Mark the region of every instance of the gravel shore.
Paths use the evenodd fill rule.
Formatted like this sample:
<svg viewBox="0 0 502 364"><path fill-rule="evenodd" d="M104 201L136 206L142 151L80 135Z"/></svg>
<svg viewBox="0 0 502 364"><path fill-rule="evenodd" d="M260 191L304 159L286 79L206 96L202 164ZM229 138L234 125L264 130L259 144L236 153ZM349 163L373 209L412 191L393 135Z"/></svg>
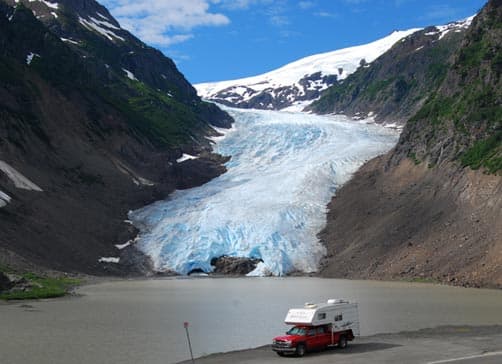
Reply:
<svg viewBox="0 0 502 364"><path fill-rule="evenodd" d="M232 363L253 364L285 363L289 360L296 363L312 363L321 364L326 363L349 364L370 363L374 364L401 363L413 364L424 363L436 364L445 363L460 363L464 364L485 363L502 363L502 326L444 326L444 327L392 334L381 334L357 338L345 349L332 349L320 352L308 353L304 358L288 357L279 357L267 346L241 351L209 355L195 360L197 364L228 364ZM190 360L179 363L182 364L191 364Z"/></svg>

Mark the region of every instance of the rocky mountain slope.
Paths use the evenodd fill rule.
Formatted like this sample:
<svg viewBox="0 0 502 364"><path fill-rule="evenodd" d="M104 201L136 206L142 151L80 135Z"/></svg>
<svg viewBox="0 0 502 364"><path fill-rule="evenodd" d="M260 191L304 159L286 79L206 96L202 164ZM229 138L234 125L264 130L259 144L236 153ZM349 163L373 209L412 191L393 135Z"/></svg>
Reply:
<svg viewBox="0 0 502 364"><path fill-rule="evenodd" d="M341 113L354 117L364 117L373 116L377 122L396 123L402 124L419 110L427 99L431 91L437 88L444 79L450 63L452 54L458 49L471 22L473 17L460 21L443 26L432 26L416 32L396 43L392 48L366 67L361 67L341 83L336 83L325 91L320 98L307 107L307 110L320 114Z"/></svg>
<svg viewBox="0 0 502 364"><path fill-rule="evenodd" d="M0 263L15 265L34 265L63 270L72 270L94 273L129 271L136 258L132 249L121 246L135 235L133 228L125 222L127 211L166 196L171 190L200 184L224 172L222 157L211 154L211 142L206 138L218 134L214 127L229 127L232 121L228 115L213 105L202 101L171 60L122 29L105 8L92 0L29 1L1 0L0 8ZM183 152L199 157L182 161Z"/></svg>
<svg viewBox="0 0 502 364"><path fill-rule="evenodd" d="M280 110L293 105L303 105L311 102L320 96L321 92L339 81L343 80L361 66L365 67L391 48L395 43L420 29L411 29L406 31L396 31L385 37L368 44L338 50L306 57L265 74L236 80L196 84L196 88L201 97L229 106L244 108L269 109Z"/></svg>
<svg viewBox="0 0 502 364"><path fill-rule="evenodd" d="M502 287L502 106L501 62L502 26L502 0L490 0L474 20L454 54L442 80L419 109L407 122L397 146L386 155L370 161L342 188L331 202L327 226L320 234L329 251L321 272L327 276L362 278L424 279L471 286Z"/></svg>

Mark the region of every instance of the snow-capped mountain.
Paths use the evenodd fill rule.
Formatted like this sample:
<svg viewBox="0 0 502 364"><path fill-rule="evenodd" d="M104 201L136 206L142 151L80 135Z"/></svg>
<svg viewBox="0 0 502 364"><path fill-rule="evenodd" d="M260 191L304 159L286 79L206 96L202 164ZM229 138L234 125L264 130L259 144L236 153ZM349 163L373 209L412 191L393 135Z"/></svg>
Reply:
<svg viewBox="0 0 502 364"><path fill-rule="evenodd" d="M416 28L404 31L396 31L385 37L370 43L306 57L264 74L252 77L227 81L196 84L195 87L202 98L218 102L230 106L245 108L270 109L283 109L292 105L309 102L319 97L320 93L336 82L344 79L361 66L366 66L388 50L398 41L421 29Z"/></svg>
<svg viewBox="0 0 502 364"><path fill-rule="evenodd" d="M321 95L319 99L312 102L305 110L320 114L342 113L355 118L371 117L377 122L402 125L419 110L430 95L441 83L446 71L451 64L452 56L461 45L467 30L472 21L472 17L442 26L432 26L416 32L398 42L389 50L372 62L369 68L359 68L342 82L333 85Z"/></svg>
<svg viewBox="0 0 502 364"><path fill-rule="evenodd" d="M272 109L279 110L296 105L298 109L303 108L319 97L322 91L353 73L360 67L369 67L372 62L385 53L396 43L423 29L415 28L403 31L396 31L385 37L370 43L306 57L264 74L235 80L196 84L195 87L202 98L230 106L243 108ZM446 25L429 27L426 34L440 40L450 31L459 31L468 27L474 17L470 17L461 21L450 23Z"/></svg>

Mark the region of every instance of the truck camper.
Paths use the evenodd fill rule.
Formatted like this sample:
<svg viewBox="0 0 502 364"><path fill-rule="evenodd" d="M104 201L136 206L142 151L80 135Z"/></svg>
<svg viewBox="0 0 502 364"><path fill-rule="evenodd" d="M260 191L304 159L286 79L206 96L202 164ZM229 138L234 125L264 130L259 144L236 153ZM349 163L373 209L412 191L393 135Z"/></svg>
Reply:
<svg viewBox="0 0 502 364"><path fill-rule="evenodd" d="M278 336L273 339L272 348L278 355L282 356L286 354L295 354L302 357L307 351L325 349L323 348L334 347L345 348L348 342L353 340L355 336L359 336L359 326L358 307L357 303L348 301L343 299L330 299L323 303L306 303L303 308L291 308L288 312L285 319L285 323L294 326L283 336Z"/></svg>

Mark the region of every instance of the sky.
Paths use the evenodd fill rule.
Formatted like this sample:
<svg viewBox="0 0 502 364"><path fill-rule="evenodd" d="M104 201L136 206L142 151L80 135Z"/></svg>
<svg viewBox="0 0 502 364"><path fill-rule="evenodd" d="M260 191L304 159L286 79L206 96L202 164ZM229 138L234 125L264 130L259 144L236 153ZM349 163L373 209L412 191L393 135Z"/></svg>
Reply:
<svg viewBox="0 0 502 364"><path fill-rule="evenodd" d="M439 25L471 16L483 7L485 0L307 0L303 1L283 0L97 0L107 7L120 24L146 43L159 49L167 56L173 59L180 70L191 83L230 80L264 73L306 56L370 42L383 37L395 30L403 30L431 25Z"/></svg>

